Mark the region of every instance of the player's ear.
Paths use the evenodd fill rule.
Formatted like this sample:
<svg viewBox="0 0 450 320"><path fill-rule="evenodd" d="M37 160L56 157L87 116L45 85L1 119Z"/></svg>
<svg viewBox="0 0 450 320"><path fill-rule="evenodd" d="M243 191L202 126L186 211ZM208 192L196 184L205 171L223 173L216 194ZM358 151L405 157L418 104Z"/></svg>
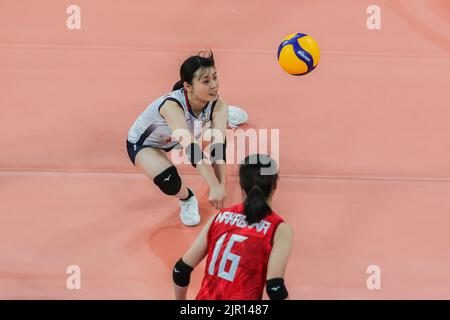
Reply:
<svg viewBox="0 0 450 320"><path fill-rule="evenodd" d="M185 81L186 82L183 82L184 89L188 92L192 92L193 88L192 89L192 85L191 85Z"/></svg>
<svg viewBox="0 0 450 320"><path fill-rule="evenodd" d="M276 190L278 185L279 179L279 175L277 175L276 179L273 186L273 190Z"/></svg>

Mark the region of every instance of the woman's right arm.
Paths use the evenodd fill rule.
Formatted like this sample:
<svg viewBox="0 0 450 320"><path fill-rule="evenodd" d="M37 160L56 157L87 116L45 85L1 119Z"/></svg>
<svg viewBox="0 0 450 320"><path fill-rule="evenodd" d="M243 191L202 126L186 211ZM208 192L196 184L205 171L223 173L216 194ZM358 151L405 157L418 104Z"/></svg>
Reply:
<svg viewBox="0 0 450 320"><path fill-rule="evenodd" d="M200 232L195 241L184 255L183 254L182 260L185 264L193 270L203 259L207 255L208 247L208 233L211 225L213 221L216 216L212 216ZM178 285L174 282L175 299L180 300L186 300L189 283L187 285L183 286ZM189 275L190 278L190 272Z"/></svg>
<svg viewBox="0 0 450 320"><path fill-rule="evenodd" d="M281 223L275 232L273 244L269 259L266 279L268 284L266 289L268 294L271 299L275 298L282 293L283 290L286 290L286 299L288 299L287 295L287 291L284 286L284 282L285 272L292 245L293 232L289 225L285 223Z"/></svg>
<svg viewBox="0 0 450 320"><path fill-rule="evenodd" d="M164 118L182 147L185 153L188 147L193 143L201 150L200 146L188 128L184 112L177 103L169 100L168 99L160 109L160 115ZM202 161L196 165L197 170L206 181L210 188L210 193L209 200L216 209L221 209L223 205L223 200L225 196L225 191L219 182L216 176L212 165Z"/></svg>

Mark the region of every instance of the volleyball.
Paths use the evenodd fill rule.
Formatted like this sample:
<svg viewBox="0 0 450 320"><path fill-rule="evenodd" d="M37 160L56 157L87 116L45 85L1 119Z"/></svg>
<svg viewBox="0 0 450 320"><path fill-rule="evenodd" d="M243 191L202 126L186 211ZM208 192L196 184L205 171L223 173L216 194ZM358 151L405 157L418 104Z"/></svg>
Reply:
<svg viewBox="0 0 450 320"><path fill-rule="evenodd" d="M315 69L320 59L320 50L317 42L309 35L301 33L294 33L296 34L291 34L285 37L280 44L278 50L278 61L283 70L292 75L300 76L308 73Z"/></svg>

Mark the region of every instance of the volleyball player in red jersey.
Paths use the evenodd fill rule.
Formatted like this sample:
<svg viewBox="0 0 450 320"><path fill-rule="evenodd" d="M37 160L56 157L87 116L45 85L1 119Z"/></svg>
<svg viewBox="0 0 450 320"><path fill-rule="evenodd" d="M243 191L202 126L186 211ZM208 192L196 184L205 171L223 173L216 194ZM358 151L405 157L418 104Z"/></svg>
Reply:
<svg viewBox="0 0 450 320"><path fill-rule="evenodd" d="M277 186L278 178L277 166L274 160L265 155L258 154L246 157L239 169L240 185L245 195L244 202L222 210L211 218L203 228L195 242L185 254L175 265L172 272L173 276L176 299L186 299L191 272L207 254L205 273L200 290L196 299L223 300L253 300L262 299L264 286L270 299L288 299L288 293L284 283L285 270L291 249L292 241L292 231L282 218L271 209L271 200Z"/></svg>

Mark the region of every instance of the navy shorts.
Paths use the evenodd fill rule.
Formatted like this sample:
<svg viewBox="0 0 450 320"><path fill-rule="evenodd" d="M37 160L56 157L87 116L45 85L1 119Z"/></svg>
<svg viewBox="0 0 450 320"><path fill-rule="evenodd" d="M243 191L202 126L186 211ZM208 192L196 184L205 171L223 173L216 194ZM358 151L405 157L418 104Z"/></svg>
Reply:
<svg viewBox="0 0 450 320"><path fill-rule="evenodd" d="M126 142L128 155L134 166L135 164L135 159L138 152L143 149L152 147L154 148L161 149L167 152L171 151L172 149L176 147L176 145L173 146L169 148L160 148L147 145L137 145L132 143L127 140Z"/></svg>

